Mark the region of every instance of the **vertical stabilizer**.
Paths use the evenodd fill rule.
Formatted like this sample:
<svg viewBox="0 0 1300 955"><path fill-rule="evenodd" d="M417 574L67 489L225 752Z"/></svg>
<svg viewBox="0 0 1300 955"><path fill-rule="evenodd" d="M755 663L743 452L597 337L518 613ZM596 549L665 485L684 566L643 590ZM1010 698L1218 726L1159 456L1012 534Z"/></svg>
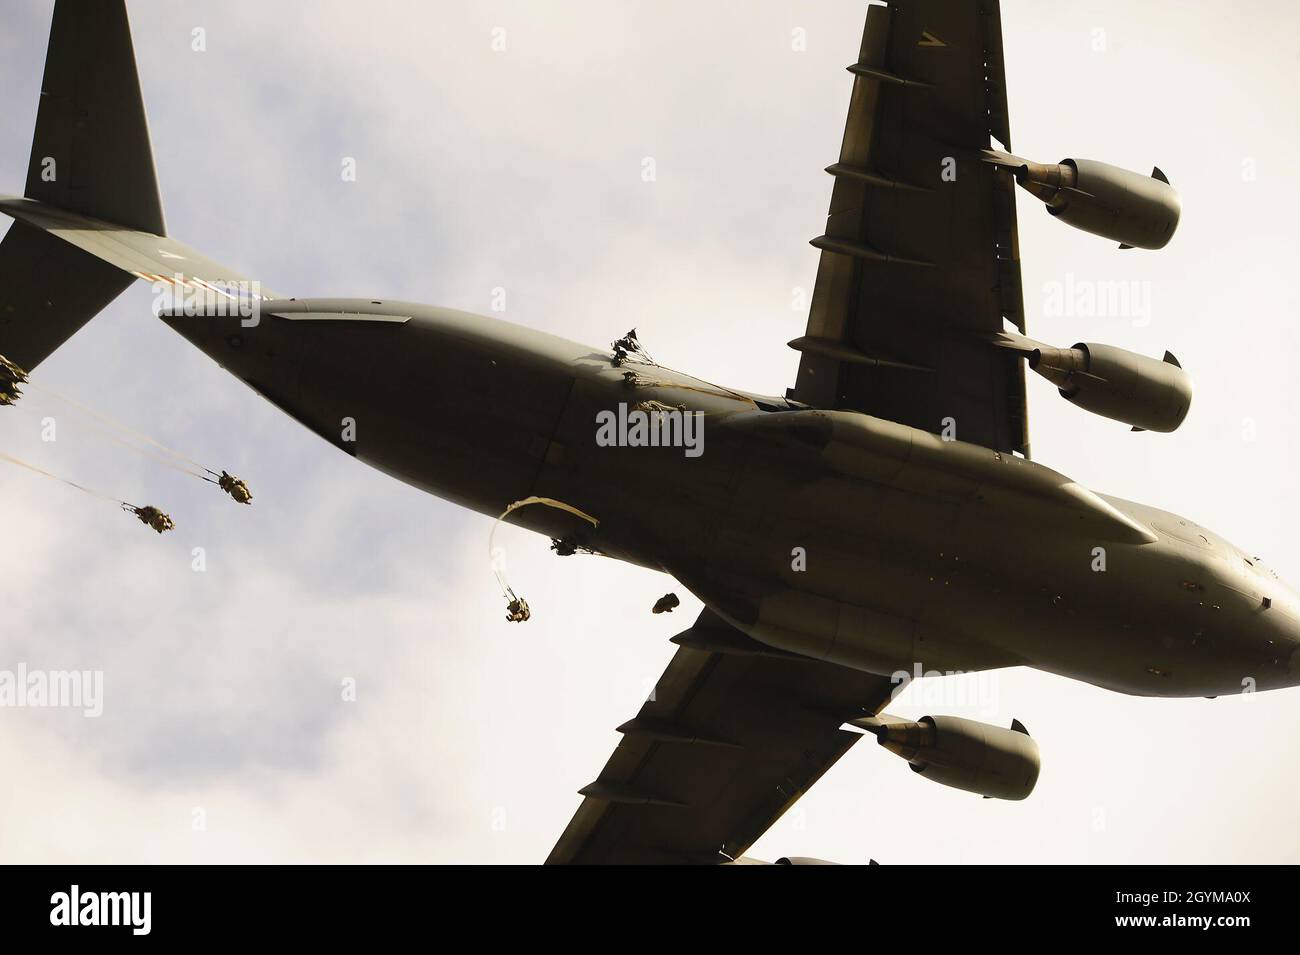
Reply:
<svg viewBox="0 0 1300 955"><path fill-rule="evenodd" d="M165 225L148 128L124 0L58 0L54 11L25 193L27 197L73 212L147 233L165 235Z"/></svg>

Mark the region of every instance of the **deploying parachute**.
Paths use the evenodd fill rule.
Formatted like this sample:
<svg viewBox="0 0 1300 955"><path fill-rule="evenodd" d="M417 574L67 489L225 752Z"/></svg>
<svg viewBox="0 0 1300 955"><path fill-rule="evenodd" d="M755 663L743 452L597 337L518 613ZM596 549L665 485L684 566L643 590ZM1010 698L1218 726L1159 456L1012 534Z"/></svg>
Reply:
<svg viewBox="0 0 1300 955"><path fill-rule="evenodd" d="M4 355L0 355L0 405L13 405L22 394L19 386L28 382L27 374L21 367L7 359Z"/></svg>
<svg viewBox="0 0 1300 955"><path fill-rule="evenodd" d="M218 486L238 503L251 504L252 495L245 482L223 470L218 472L199 463L183 453L173 449L152 438L49 388L33 383L39 391L64 403L98 428L102 435L117 444L173 469Z"/></svg>
<svg viewBox="0 0 1300 955"><path fill-rule="evenodd" d="M137 516L142 522L151 527L160 534L166 531L174 529L175 525L170 516L153 506L136 506L107 494L93 489L4 453L0 453L0 459L55 480L92 496L119 504L124 510Z"/></svg>
<svg viewBox="0 0 1300 955"><path fill-rule="evenodd" d="M175 450L150 437L47 387L31 382L22 368L0 355L0 405L13 405L22 394L19 385L27 385L73 409L81 419L97 429L102 436L115 443L164 465L216 485L238 503L251 505L252 495L245 481L223 470L219 472L202 465L183 453Z"/></svg>
<svg viewBox="0 0 1300 955"><path fill-rule="evenodd" d="M216 485L238 503L251 505L252 495L246 483L224 470L217 472L203 466L184 455L63 395L31 382L25 369L0 354L0 406L14 404L23 393L20 386L27 385L63 402L94 424L104 436L118 444L174 469ZM113 501L160 534L173 529L176 525L170 516L152 505L138 506L95 490L9 455L0 453L0 459L54 479L94 496Z"/></svg>
<svg viewBox="0 0 1300 955"><path fill-rule="evenodd" d="M493 570L507 602L507 621L512 622L526 622L531 616L531 611L526 600L516 594L507 580L504 565L504 552L495 546L496 530L508 516L519 508L539 504L569 513L588 523L594 528L599 527L599 520L572 505L547 497L532 496L510 504L493 525L488 542L489 555ZM552 549L562 556L568 556L576 553L580 545L553 538Z"/></svg>

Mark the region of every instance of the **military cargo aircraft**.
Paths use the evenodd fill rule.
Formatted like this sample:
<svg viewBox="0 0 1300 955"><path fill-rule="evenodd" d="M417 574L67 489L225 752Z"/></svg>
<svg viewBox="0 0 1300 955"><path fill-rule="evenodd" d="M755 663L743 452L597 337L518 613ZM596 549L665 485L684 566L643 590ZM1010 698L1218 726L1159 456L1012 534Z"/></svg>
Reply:
<svg viewBox="0 0 1300 955"><path fill-rule="evenodd" d="M1128 248L1161 249L1174 237L1180 200L1159 168L1148 176L1082 158L1042 164L1012 152L998 0L899 0L869 6L840 157L830 167L831 203L806 333L789 344L802 354L796 382L783 396L752 395L653 364L632 336L598 349L481 316L400 301L288 297L267 291L167 236L124 4L119 0L57 0L25 195L0 199L0 209L16 220L0 246L0 354L29 372L137 278L199 298L162 310L162 320L288 414L348 454L434 495L491 516L534 498L565 505L517 508L510 520L555 539L559 554L583 549L669 573L706 604L642 709L619 729L623 738L550 855L550 862L741 862L747 848L865 733L930 780L993 798L1024 799L1038 779L1039 749L1019 722L1006 729L942 715L908 722L884 713L901 672L1030 666L1123 693L1165 697L1210 696L1299 685L1300 601L1256 558L1182 516L1094 492L1029 458L1025 368L1047 378L1078 408L1148 431L1173 432L1190 410L1191 380L1170 353L1159 360L1095 342L1058 348L1029 338L1021 299L1016 186L1062 222Z"/></svg>

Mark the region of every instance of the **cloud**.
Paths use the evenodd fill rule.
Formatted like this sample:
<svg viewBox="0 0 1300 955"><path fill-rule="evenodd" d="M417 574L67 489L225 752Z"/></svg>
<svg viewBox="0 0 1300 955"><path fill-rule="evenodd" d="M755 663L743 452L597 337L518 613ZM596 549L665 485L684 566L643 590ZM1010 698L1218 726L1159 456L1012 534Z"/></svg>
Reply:
<svg viewBox="0 0 1300 955"><path fill-rule="evenodd" d="M0 411L0 447L133 501L164 504L179 526L160 538L108 504L21 471L0 471L0 575L6 620L0 665L103 668L107 707L99 721L60 711L0 711L0 758L11 784L0 856L6 861L541 861L672 651L699 606L664 576L592 557L553 558L542 538L506 531L513 582L536 611L527 626L509 626L485 556L490 522L374 473L309 434L149 316L149 290L137 285L41 367L39 380L253 485L251 509L103 440L48 397ZM837 154L864 5L854 2L730 4L646 3L130 3L170 228L179 238L289 294L384 295L488 312L495 287L507 290L507 320L601 345L635 326L660 362L727 385L777 394L792 382L796 356L783 343L804 332L794 290L811 288L830 185L822 170ZM1294 488L1296 401L1288 382L1291 238L1281 230L1296 200L1285 179L1298 131L1281 115L1257 115L1279 87L1249 18L1239 43L1210 9L1181 8L1176 21L1124 5L1101 6L1113 47L1094 55L1089 30L1027 4L1003 5L1017 147L1049 160L1075 151L1140 167L1159 160L1188 200L1182 232L1165 254L1127 258L1022 207L1021 240L1031 334L1067 343L1099 337L1155 353L1172 346L1203 385L1186 428L1175 437L1132 435L1064 405L1049 387L1030 386L1036 456L1097 488L1187 511L1233 539L1257 540L1284 574L1300 577L1294 527L1275 510ZM923 783L875 746L854 749L753 851L762 858L793 852L849 861L1295 860L1288 742L1299 730L1290 691L1247 701L1137 701L1043 674L1014 670L999 682L1000 722L1019 715L1044 745L1042 786L1027 804L995 805ZM49 3L6 11L0 176L19 192L34 115ZM1154 283L1151 327L1085 326L1041 315L1040 289L1067 269L1103 279L1140 275ZM651 617L648 606L670 588L687 598L672 618ZM1194 84L1133 90L1136 75ZM44 414L60 422L54 446L38 437ZM808 30L808 53L790 52L792 28ZM1258 159L1259 180L1240 179L1242 156ZM190 50L193 28L207 30L207 53ZM1258 440L1240 438L1246 415L1258 418ZM343 158L357 160L357 182L341 181ZM193 547L205 548L207 571L192 571ZM1202 132L1211 93L1215 142ZM345 678L356 679L357 701L342 700ZM506 52L492 51L495 28L506 30Z"/></svg>

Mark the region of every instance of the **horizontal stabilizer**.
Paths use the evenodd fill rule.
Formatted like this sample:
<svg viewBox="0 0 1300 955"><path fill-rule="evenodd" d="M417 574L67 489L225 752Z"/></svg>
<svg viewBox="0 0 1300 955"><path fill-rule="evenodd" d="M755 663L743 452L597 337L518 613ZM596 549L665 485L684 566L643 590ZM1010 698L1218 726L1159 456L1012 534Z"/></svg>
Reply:
<svg viewBox="0 0 1300 955"><path fill-rule="evenodd" d="M134 277L46 232L16 221L0 243L0 353L29 372L134 281Z"/></svg>

